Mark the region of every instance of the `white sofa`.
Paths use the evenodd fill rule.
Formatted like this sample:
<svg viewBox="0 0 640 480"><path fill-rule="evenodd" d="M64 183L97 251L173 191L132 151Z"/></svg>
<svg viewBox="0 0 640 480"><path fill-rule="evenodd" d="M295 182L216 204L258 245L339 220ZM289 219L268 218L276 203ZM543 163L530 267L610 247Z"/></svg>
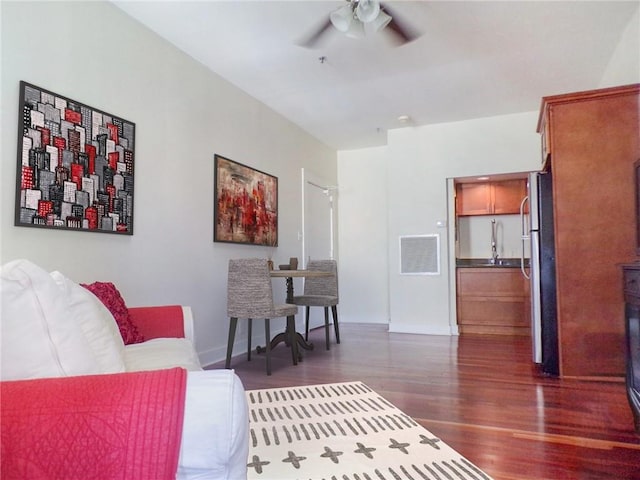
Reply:
<svg viewBox="0 0 640 480"><path fill-rule="evenodd" d="M237 480L246 478L248 446L248 417L245 393L239 378L230 370L202 370L193 343L193 318L189 307L146 307L129 309L131 319L147 340L142 343L124 345L118 326L113 316L97 297L59 272L48 272L26 260L15 260L1 267L1 312L0 320L1 346L0 378L3 384L30 379L92 378L96 375L112 374L114 379L143 371L153 371L178 367L186 369L186 387L176 479L224 479ZM3 434L2 457L3 479L11 460L17 465L25 459L6 457L14 455ZM172 338L162 338L162 330L167 330ZM58 380L52 388L65 390ZM3 396L0 400L8 403L10 399Z"/></svg>

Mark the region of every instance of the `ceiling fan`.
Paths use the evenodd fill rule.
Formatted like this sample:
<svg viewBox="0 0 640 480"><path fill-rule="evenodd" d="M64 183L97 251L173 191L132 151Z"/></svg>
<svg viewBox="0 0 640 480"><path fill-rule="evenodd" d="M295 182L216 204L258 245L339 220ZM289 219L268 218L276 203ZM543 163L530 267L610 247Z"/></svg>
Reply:
<svg viewBox="0 0 640 480"><path fill-rule="evenodd" d="M324 22L301 42L301 46L313 48L325 34L332 27L349 37L356 38L363 38L367 31L379 31L388 27L385 31L390 32L400 45L410 42L418 37L418 33L411 28L404 22L400 21L398 15L392 12L388 5L375 0L345 0L346 4L332 12Z"/></svg>

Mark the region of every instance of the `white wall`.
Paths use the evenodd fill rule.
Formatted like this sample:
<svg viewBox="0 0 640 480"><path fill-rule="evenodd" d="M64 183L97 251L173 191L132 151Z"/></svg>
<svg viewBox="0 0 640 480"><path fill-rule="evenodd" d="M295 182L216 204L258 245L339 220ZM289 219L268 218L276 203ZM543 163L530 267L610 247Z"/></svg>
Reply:
<svg viewBox="0 0 640 480"><path fill-rule="evenodd" d="M522 251L521 234L521 224L520 215L484 215L459 217L458 224L458 258L491 258L491 220L496 219L496 242L497 252L500 258L520 258ZM524 256L529 257L527 250Z"/></svg>
<svg viewBox="0 0 640 480"><path fill-rule="evenodd" d="M389 267L391 330L438 334L448 334L455 331L455 325L450 325L448 252L447 232L453 233L452 225L447 230L436 227L437 222L448 218L446 178L536 170L540 165L540 139L536 132L537 111L510 115L396 130L389 132L388 171L389 215ZM441 276L403 276L398 274L399 255L398 236L429 233L441 234Z"/></svg>
<svg viewBox="0 0 640 480"><path fill-rule="evenodd" d="M301 229L301 166L337 183L336 153L181 52L107 2L1 2L2 115L0 237L0 262L25 257L49 270L59 269L77 282L112 281L118 286L129 305L191 304L196 318L196 347L206 363L223 358L227 340L226 295L227 260L233 257L265 257L272 253L276 264L302 254L298 234ZM122 236L95 233L43 230L13 226L19 81L26 81L136 123L134 236ZM213 156L215 152L279 177L279 247L273 253L261 247L213 243ZM274 290L284 298L284 283L274 279Z"/></svg>
<svg viewBox="0 0 640 480"><path fill-rule="evenodd" d="M340 214L339 218L340 278L340 321L363 323L389 323L387 228L387 192L386 173L387 169L386 146L338 152L338 170Z"/></svg>
<svg viewBox="0 0 640 480"><path fill-rule="evenodd" d="M616 48L604 73L599 86L602 88L607 87L636 83L640 82L640 6L639 6L622 33L621 38Z"/></svg>
<svg viewBox="0 0 640 480"><path fill-rule="evenodd" d="M540 166L540 140L536 131L537 111L452 123L394 130L389 133L388 147L338 152L340 190L341 308L342 321L363 321L357 312L366 308L369 319L381 319L390 316L390 331L449 335L456 332L456 325L450 325L448 235L453 233L453 224L440 229L436 222L448 219L447 178L537 170ZM437 276L404 276L399 274L399 235L439 234L441 238L441 274ZM373 221L382 192L386 192L387 220ZM385 244L388 266L385 279L382 246L374 242L368 242L363 231L371 238L386 236ZM350 298L345 299L344 284L353 285Z"/></svg>

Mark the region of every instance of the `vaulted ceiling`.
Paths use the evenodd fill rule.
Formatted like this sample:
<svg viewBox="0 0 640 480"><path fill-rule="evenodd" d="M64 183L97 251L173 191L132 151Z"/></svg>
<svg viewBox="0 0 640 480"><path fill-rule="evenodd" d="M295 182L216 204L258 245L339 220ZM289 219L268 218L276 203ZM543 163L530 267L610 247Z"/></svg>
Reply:
<svg viewBox="0 0 640 480"><path fill-rule="evenodd" d="M398 47L386 31L372 33L361 39L352 39L330 28L315 48L302 47L299 43L345 1L126 1L114 0L114 4L214 72L279 113L326 144L337 149L361 148L386 144L386 130L405 126L457 121L489 116L537 110L542 96L597 88L624 30L640 5L637 1L387 1L396 18L410 25L421 34L416 40ZM403 115L411 117L403 123L397 118Z"/></svg>

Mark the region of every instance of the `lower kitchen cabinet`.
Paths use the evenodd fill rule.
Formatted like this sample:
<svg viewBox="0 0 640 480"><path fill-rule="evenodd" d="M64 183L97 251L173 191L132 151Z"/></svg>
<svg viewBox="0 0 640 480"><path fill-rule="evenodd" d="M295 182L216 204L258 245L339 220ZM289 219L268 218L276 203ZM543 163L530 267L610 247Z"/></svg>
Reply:
<svg viewBox="0 0 640 480"><path fill-rule="evenodd" d="M520 268L488 267L480 268L457 268L457 309L458 327L461 334L467 333L486 334L519 335L526 336L530 335L530 297L528 281L523 277Z"/></svg>

